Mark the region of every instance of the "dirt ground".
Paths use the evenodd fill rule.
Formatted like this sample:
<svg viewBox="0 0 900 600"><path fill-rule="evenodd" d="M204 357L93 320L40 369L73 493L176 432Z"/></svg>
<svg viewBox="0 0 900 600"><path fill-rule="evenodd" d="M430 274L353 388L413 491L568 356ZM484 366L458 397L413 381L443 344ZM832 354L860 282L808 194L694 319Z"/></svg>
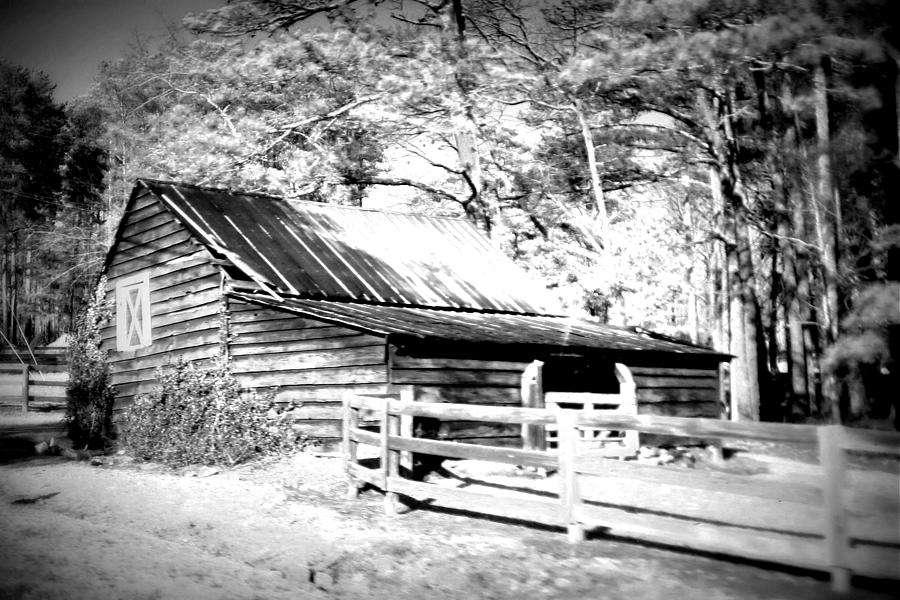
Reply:
<svg viewBox="0 0 900 600"><path fill-rule="evenodd" d="M833 597L822 574L787 571L767 565L746 564L605 538L570 546L561 532L419 508L389 518L382 514L382 495L372 490L348 501L340 458L309 452L282 459L271 459L218 473L211 469L174 470L155 464L137 463L122 455L91 463L58 457L8 458L0 467L0 598L33 599L197 599L364 598L605 599L671 598L738 599L816 599ZM851 597L869 599L898 597L896 583L862 582Z"/></svg>

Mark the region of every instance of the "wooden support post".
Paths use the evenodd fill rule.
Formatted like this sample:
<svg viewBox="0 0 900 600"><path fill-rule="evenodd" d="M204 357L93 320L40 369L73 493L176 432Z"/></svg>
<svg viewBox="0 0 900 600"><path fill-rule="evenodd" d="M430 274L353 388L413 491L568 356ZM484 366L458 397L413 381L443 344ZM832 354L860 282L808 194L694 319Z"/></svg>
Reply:
<svg viewBox="0 0 900 600"><path fill-rule="evenodd" d="M540 408L545 408L543 388L542 373L543 362L535 360L524 371L521 378L521 399L523 407ZM546 437L545 428L540 425L528 425L522 424L523 450L546 450Z"/></svg>
<svg viewBox="0 0 900 600"><path fill-rule="evenodd" d="M384 478L385 507L385 514L390 516L397 514L397 494L391 491L390 478L399 476L399 452L390 450L389 435L396 435L399 431L399 416L391 415L390 413L392 400L385 398L380 423L381 433L381 451L380 458L382 474Z"/></svg>
<svg viewBox="0 0 900 600"><path fill-rule="evenodd" d="M557 413L558 441L559 464L561 484L560 495L562 515L562 520L567 529L567 538L570 543L577 543L583 541L585 536L584 527L578 520L578 507L581 502L575 466L579 435L576 428L574 411L560 409Z"/></svg>
<svg viewBox="0 0 900 600"><path fill-rule="evenodd" d="M615 363L615 372L619 385L619 394L622 399L620 405L619 410L627 414L638 415L636 391L636 384L630 371L627 366L621 363ZM623 442L627 451L633 455L637 453L639 448L639 434L637 430L629 430L625 432Z"/></svg>
<svg viewBox="0 0 900 600"><path fill-rule="evenodd" d="M351 439L351 432L358 428L358 410L351 406L352 395L348 394L343 397L342 418L343 452L345 463L345 468L348 478L348 499L355 499L359 496L360 483L355 478L353 472L353 468L358 462L358 442Z"/></svg>
<svg viewBox="0 0 900 600"><path fill-rule="evenodd" d="M23 364L22 369L22 411L27 413L29 404L29 391L30 365L26 364Z"/></svg>
<svg viewBox="0 0 900 600"><path fill-rule="evenodd" d="M831 575L831 583L833 591L841 593L849 592L851 573L848 564L847 556L849 548L846 523L846 512L844 504L844 490L846 486L846 457L842 446L843 438L843 427L838 425L820 426L817 430L820 459L824 476L824 502L826 562Z"/></svg>
<svg viewBox="0 0 900 600"><path fill-rule="evenodd" d="M409 438L414 437L414 430L413 417L410 415L400 415L399 428L399 436ZM411 477L414 461L413 453L409 451L402 451L400 454L400 467L405 468ZM401 404L411 403L415 401L415 388L411 386L401 389L400 394L400 400Z"/></svg>

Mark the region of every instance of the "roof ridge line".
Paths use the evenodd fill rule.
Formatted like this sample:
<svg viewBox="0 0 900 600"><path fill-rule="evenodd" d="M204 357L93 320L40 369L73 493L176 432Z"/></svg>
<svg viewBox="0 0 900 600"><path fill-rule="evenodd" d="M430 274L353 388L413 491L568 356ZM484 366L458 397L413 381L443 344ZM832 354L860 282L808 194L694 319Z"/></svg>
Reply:
<svg viewBox="0 0 900 600"><path fill-rule="evenodd" d="M165 180L146 177L138 177L137 181L143 183L145 182L155 184L176 186L189 188L206 191L225 193L229 194L256 197L277 200L285 200L283 196L278 196L261 192L255 192L236 190L228 188L209 186L178 181Z"/></svg>

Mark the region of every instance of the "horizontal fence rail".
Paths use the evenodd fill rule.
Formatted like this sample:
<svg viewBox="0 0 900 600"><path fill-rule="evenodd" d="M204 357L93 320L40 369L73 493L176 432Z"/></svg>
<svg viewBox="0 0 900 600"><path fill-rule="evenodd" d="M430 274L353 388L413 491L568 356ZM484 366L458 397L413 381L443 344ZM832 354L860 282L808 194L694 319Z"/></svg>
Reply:
<svg viewBox="0 0 900 600"><path fill-rule="evenodd" d="M16 409L26 412L30 410L49 410L66 408L66 387L68 383L67 366L58 364L44 365L36 365L13 363L0 363L0 409Z"/></svg>
<svg viewBox="0 0 900 600"><path fill-rule="evenodd" d="M848 490L852 483L846 463L847 452L900 456L900 433L855 430L843 427L733 422L710 419L591 412L558 408L548 409L414 402L415 391L410 387L393 396L346 396L343 411L343 432L350 496L355 497L361 485L370 484L384 491L386 513L395 514L398 494L419 499L431 499L439 506L563 527L573 543L583 539L587 530L603 528L614 533L663 544L831 572L834 590L849 590L851 573L900 579L900 502L892 475L885 485L855 490L851 501ZM818 449L821 466L810 465L808 476L760 481L749 476L721 471L694 470L612 460L579 447L579 429L586 427L688 437L799 443ZM660 486L693 490L715 498L724 494L759 510L791 502L819 516L814 526L788 528L756 527L681 514L677 505L665 514L635 506L617 506L583 497L586 482L623 480L644 482L652 494L661 494ZM411 466L413 453L541 468L559 473L557 494L475 490L439 486L401 476L401 461ZM513 449L413 437L414 418L475 421L556 427L559 443L556 450ZM363 466L358 459L359 443L379 448L378 468ZM855 517L861 514L873 515L888 526L878 528ZM376 422L378 432L360 425Z"/></svg>

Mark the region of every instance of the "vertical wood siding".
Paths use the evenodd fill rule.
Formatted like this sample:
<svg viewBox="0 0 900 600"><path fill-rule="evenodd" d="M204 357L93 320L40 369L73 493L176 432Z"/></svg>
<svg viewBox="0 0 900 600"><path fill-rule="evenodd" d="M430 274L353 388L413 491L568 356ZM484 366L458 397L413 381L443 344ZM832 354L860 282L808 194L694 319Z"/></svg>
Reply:
<svg viewBox="0 0 900 600"><path fill-rule="evenodd" d="M325 440L338 440L341 435L341 402L345 392L384 393L388 383L385 338L360 333L354 330L231 299L229 303L230 333L229 351L233 370L241 385L271 394L278 403L296 403L292 415L310 437Z"/></svg>
<svg viewBox="0 0 900 600"><path fill-rule="evenodd" d="M211 263L207 251L193 241L182 225L150 194L138 198L124 218L118 244L107 270L107 299L114 304L116 284L121 279L149 269L150 277L150 309L152 344L148 347L127 351L117 351L115 317L102 331L103 347L109 351L112 380L117 389L116 413L120 412L132 402L135 395L150 391L155 384L155 370L180 358L195 360L210 359L217 351L219 336L220 275L218 268Z"/></svg>

